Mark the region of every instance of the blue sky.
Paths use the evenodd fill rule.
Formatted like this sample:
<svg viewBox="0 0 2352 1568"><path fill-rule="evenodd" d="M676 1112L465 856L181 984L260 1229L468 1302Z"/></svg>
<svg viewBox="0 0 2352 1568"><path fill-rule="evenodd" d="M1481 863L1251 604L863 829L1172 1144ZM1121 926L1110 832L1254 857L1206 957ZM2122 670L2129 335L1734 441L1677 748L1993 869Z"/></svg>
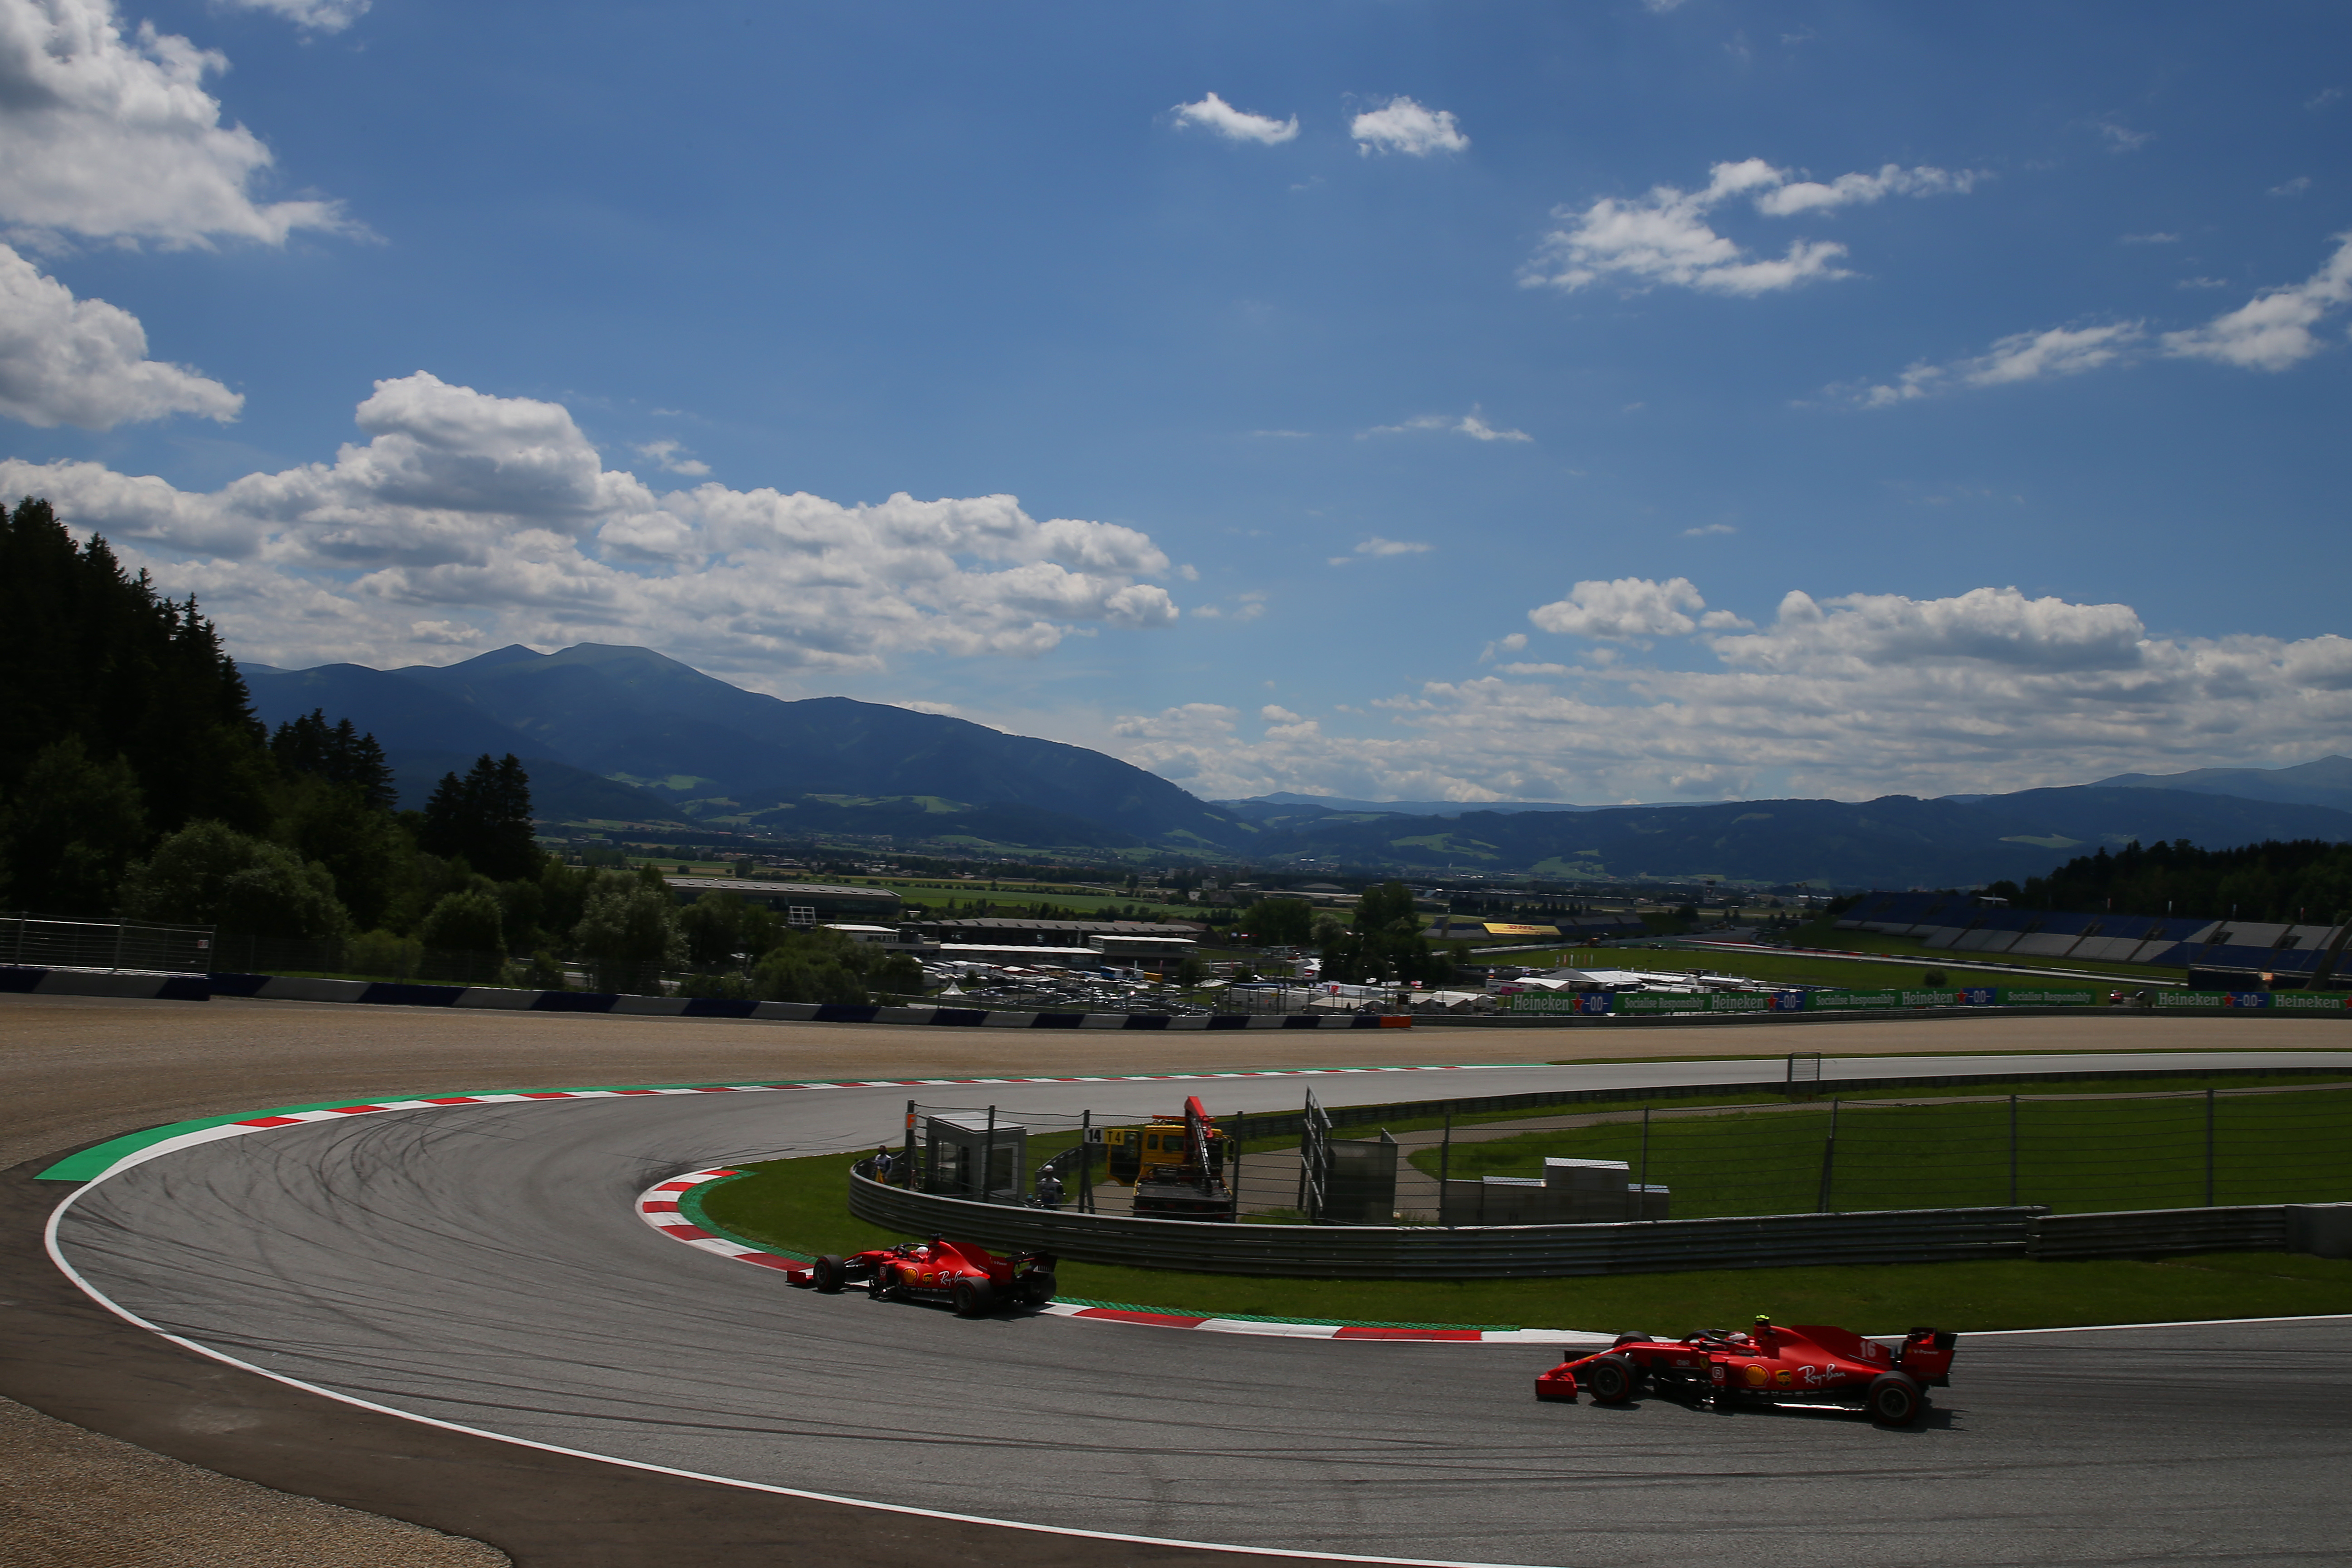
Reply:
<svg viewBox="0 0 2352 1568"><path fill-rule="evenodd" d="M508 643L639 642L755 689L906 702L1118 752L1203 793L1603 800L1987 791L2218 763L2279 765L2347 748L2352 650L2343 630L2352 28L2340 6L1580 5L463 6L407 0L225 0L204 5L0 0L0 487L44 494L219 617L238 656L278 664L446 662Z"/></svg>

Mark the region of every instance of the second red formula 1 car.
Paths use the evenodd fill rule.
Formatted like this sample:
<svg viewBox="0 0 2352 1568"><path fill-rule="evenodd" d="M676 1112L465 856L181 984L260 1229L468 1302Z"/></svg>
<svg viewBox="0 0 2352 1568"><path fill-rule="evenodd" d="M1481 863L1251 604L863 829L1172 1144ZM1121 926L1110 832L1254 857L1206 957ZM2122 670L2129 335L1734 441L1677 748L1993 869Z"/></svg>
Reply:
<svg viewBox="0 0 2352 1568"><path fill-rule="evenodd" d="M874 1300L915 1299L949 1302L961 1316L980 1317L1004 1306L1042 1306L1052 1300L1056 1288L1054 1256L1039 1253L1017 1253L1000 1258L980 1247L933 1237L928 1243L910 1243L849 1255L818 1257L807 1269L790 1270L787 1280L828 1293L840 1291L845 1283L863 1280Z"/></svg>
<svg viewBox="0 0 2352 1568"><path fill-rule="evenodd" d="M1538 1399L1574 1401L1580 1384L1599 1404L1620 1404L1634 1397L1646 1383L1662 1394L1710 1399L1721 1405L1741 1401L1857 1405L1882 1425L1906 1426L1917 1419L1926 1405L1925 1387L1947 1385L1958 1335L1922 1328L1910 1331L1901 1347L1894 1351L1844 1329L1815 1325L1779 1327L1759 1316L1751 1333L1705 1331L1670 1342L1623 1334L1611 1350L1566 1362L1536 1379Z"/></svg>

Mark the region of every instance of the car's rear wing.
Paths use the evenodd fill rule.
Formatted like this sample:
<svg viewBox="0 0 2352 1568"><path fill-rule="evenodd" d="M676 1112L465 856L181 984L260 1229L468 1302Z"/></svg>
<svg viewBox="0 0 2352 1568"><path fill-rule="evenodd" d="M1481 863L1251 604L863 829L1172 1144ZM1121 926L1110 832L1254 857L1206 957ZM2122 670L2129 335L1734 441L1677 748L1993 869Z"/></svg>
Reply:
<svg viewBox="0 0 2352 1568"><path fill-rule="evenodd" d="M1955 1353L1958 1333L1926 1328L1915 1328L1909 1331L1903 1345L1896 1354L1896 1364L1925 1385L1948 1386L1949 1368Z"/></svg>

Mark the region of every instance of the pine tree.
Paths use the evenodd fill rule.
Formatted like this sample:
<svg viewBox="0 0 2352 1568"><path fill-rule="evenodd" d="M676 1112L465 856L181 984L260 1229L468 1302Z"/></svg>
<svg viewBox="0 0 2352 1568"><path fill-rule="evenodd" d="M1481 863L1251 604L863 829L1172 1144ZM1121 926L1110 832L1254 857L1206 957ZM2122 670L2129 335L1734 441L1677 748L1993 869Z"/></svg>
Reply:
<svg viewBox="0 0 2352 1568"><path fill-rule="evenodd" d="M373 733L360 733L347 716L330 727L320 708L280 725L269 742L271 754L283 772L317 775L331 783L354 786L366 805L377 810L389 810L397 799L391 768Z"/></svg>
<svg viewBox="0 0 2352 1568"><path fill-rule="evenodd" d="M546 857L537 847L532 830L528 774L512 752L495 762L485 752L462 780L455 772L445 774L425 805L419 846L428 853L447 858L463 858L473 870L498 882L537 878Z"/></svg>

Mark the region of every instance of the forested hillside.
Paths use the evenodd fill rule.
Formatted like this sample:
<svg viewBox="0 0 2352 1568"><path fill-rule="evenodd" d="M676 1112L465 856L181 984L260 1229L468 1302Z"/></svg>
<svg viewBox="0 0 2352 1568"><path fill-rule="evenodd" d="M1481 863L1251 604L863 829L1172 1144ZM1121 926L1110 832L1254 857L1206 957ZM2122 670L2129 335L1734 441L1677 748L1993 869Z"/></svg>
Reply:
<svg viewBox="0 0 2352 1568"><path fill-rule="evenodd" d="M320 707L292 714L268 732L253 710L244 679L194 601L173 602L123 569L101 537L79 544L44 500L28 499L0 517L0 907L40 916L134 920L215 927L218 952L296 968L561 987L571 963L604 989L657 988L663 973L696 972L698 990L794 1000L863 1001L868 981L909 983L877 952L827 931L793 931L762 910L723 897L682 910L657 875L566 865L534 841L530 776L512 752L446 771L419 810L397 811L394 772L376 736Z"/></svg>
<svg viewBox="0 0 2352 1568"><path fill-rule="evenodd" d="M2259 921L2336 923L2352 912L2352 845L2323 840L2268 841L2228 849L2206 850L2185 840L2126 847L2071 860L2046 877L1994 884L1986 891L2009 897L2018 907L2085 912L2112 910L2116 913Z"/></svg>

